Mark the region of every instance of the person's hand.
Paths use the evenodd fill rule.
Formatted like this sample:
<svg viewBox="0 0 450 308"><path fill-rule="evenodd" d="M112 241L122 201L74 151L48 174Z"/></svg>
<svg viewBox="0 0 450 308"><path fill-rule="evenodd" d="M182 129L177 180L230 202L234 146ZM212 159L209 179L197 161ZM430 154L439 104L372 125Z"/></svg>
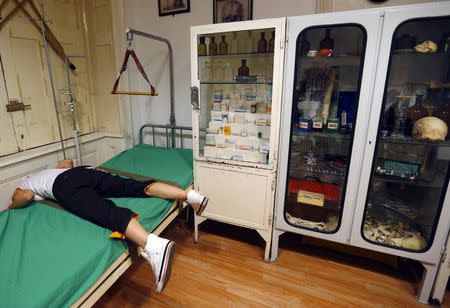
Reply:
<svg viewBox="0 0 450 308"><path fill-rule="evenodd" d="M57 165L56 168L61 169L68 169L73 168L73 160L69 159L68 159L60 161Z"/></svg>
<svg viewBox="0 0 450 308"><path fill-rule="evenodd" d="M12 202L9 206L8 209L15 209L22 208L26 206L33 201L34 197L34 193L32 191L20 189L21 188L16 188L15 192L13 194L12 198Z"/></svg>

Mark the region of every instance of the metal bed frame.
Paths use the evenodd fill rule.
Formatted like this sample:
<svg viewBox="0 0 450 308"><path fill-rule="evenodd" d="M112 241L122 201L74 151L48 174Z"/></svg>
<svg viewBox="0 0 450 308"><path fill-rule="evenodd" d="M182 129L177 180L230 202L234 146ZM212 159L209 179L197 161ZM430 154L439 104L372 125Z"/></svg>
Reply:
<svg viewBox="0 0 450 308"><path fill-rule="evenodd" d="M137 253L130 253L130 248L117 258L116 260L91 287L91 288L82 295L71 307L92 307L97 301L132 264L136 260L136 256L140 253L140 249L137 249ZM139 129L139 142L143 144L144 130L151 128L153 145L155 145L156 137L154 136L159 135L157 130L163 130L165 133L166 147L176 147L176 142L172 141L171 136L179 136L180 140L180 148L184 148L184 140L183 131L188 131L193 129L191 127L171 125L145 124ZM170 209L166 215L156 227L152 231L153 234L159 235L178 215L186 206L185 202L180 204L176 201L174 201ZM192 189L193 185L191 184L186 190ZM175 133L179 131L178 135Z"/></svg>

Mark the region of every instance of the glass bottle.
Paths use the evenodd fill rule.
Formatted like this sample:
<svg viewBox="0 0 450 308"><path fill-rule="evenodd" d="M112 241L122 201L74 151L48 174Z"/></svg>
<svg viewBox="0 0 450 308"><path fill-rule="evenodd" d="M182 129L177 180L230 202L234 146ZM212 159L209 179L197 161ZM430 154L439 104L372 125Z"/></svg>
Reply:
<svg viewBox="0 0 450 308"><path fill-rule="evenodd" d="M274 52L274 45L275 35L275 31L272 31L272 36L268 43L268 52Z"/></svg>
<svg viewBox="0 0 450 308"><path fill-rule="evenodd" d="M334 47L334 41L331 37L331 29L326 29L325 37L320 41L320 49L333 49Z"/></svg>
<svg viewBox="0 0 450 308"><path fill-rule="evenodd" d="M219 54L227 54L228 52L228 44L225 40L225 36L221 36L221 42L219 44Z"/></svg>
<svg viewBox="0 0 450 308"><path fill-rule="evenodd" d="M439 43L439 51L445 53L450 53L450 33L446 32L447 33L443 33L442 37Z"/></svg>
<svg viewBox="0 0 450 308"><path fill-rule="evenodd" d="M434 88L428 87L427 90L426 98L423 100L422 105L427 109L429 117L430 116L431 116L438 105L440 90L439 88Z"/></svg>
<svg viewBox="0 0 450 308"><path fill-rule="evenodd" d="M305 32L302 36L300 43L300 56L306 56L308 52L310 49L310 43L307 38L307 32Z"/></svg>
<svg viewBox="0 0 450 308"><path fill-rule="evenodd" d="M211 68L210 63L209 61L205 61L204 65L201 71L201 81L205 81L207 82L211 80Z"/></svg>
<svg viewBox="0 0 450 308"><path fill-rule="evenodd" d="M249 53L254 52L252 31L248 29L247 34L246 47L246 51Z"/></svg>
<svg viewBox="0 0 450 308"><path fill-rule="evenodd" d="M205 42L205 37L200 37L199 39L199 43L197 48L198 56L205 56L207 54L207 50Z"/></svg>
<svg viewBox="0 0 450 308"><path fill-rule="evenodd" d="M232 37L230 44L230 53L238 53L238 45L237 32L233 32Z"/></svg>
<svg viewBox="0 0 450 308"><path fill-rule="evenodd" d="M208 48L209 55L217 55L218 49L218 47L216 43L215 42L215 37L211 37L210 40L210 42Z"/></svg>
<svg viewBox="0 0 450 308"><path fill-rule="evenodd" d="M439 118L446 123L448 128L450 129L450 101L448 98L440 108L434 110L433 115L434 116L438 118ZM449 133L447 133L446 139L448 139L449 135Z"/></svg>
<svg viewBox="0 0 450 308"><path fill-rule="evenodd" d="M409 104L410 96L398 96L396 102L390 106L389 111L389 117L391 120L391 122L389 131L392 137L403 137L405 133L405 127L406 123L407 111Z"/></svg>
<svg viewBox="0 0 450 308"><path fill-rule="evenodd" d="M339 118L335 117L329 117L327 123L326 130L324 130L328 133L335 133L339 131Z"/></svg>
<svg viewBox="0 0 450 308"><path fill-rule="evenodd" d="M308 115L308 111L306 110L305 109L303 115L299 118L298 123L298 131L303 132L309 132L311 131L312 123L311 119Z"/></svg>
<svg viewBox="0 0 450 308"><path fill-rule="evenodd" d="M414 123L420 119L427 116L428 115L428 111L422 106L422 103L423 95L416 95L416 100L415 104L407 109L407 113L405 125L405 135L410 136L412 135L412 131L414 126Z"/></svg>
<svg viewBox="0 0 450 308"><path fill-rule="evenodd" d="M232 81L233 77L233 74L231 64L228 62L225 63L224 72L224 81Z"/></svg>
<svg viewBox="0 0 450 308"><path fill-rule="evenodd" d="M246 65L247 60L243 59L241 61L241 65L238 69L238 76L249 76L249 69Z"/></svg>
<svg viewBox="0 0 450 308"><path fill-rule="evenodd" d="M315 115L312 119L312 131L316 131L317 132L322 131L323 127L323 118L320 114L322 113L320 109L317 109L316 117Z"/></svg>
<svg viewBox="0 0 450 308"><path fill-rule="evenodd" d="M260 33L260 38L258 42L257 48L257 52L262 53L268 52L267 51L267 42L265 38L265 33L263 32Z"/></svg>

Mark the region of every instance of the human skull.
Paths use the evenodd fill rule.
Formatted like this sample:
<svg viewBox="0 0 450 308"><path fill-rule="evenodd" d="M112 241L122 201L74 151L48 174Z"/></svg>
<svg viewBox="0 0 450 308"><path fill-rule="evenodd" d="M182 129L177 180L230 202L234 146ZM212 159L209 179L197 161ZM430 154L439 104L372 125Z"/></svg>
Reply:
<svg viewBox="0 0 450 308"><path fill-rule="evenodd" d="M432 41L428 40L427 40L422 43L418 45L414 46L416 51L421 53L436 52L438 47L436 43Z"/></svg>
<svg viewBox="0 0 450 308"><path fill-rule="evenodd" d="M415 122L412 133L415 139L423 140L436 141L444 141L447 134L448 128L445 122L438 118L434 117L425 117Z"/></svg>

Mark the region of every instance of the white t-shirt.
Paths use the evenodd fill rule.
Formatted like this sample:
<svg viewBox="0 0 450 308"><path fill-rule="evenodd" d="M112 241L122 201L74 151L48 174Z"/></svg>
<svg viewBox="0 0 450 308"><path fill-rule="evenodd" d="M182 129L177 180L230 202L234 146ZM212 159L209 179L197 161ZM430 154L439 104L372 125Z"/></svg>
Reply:
<svg viewBox="0 0 450 308"><path fill-rule="evenodd" d="M26 178L17 186L21 189L32 191L34 194L34 200L37 201L42 200L46 198L55 200L52 190L54 182L57 176L62 173L69 169L48 169L50 170L45 170L34 175L30 176Z"/></svg>

